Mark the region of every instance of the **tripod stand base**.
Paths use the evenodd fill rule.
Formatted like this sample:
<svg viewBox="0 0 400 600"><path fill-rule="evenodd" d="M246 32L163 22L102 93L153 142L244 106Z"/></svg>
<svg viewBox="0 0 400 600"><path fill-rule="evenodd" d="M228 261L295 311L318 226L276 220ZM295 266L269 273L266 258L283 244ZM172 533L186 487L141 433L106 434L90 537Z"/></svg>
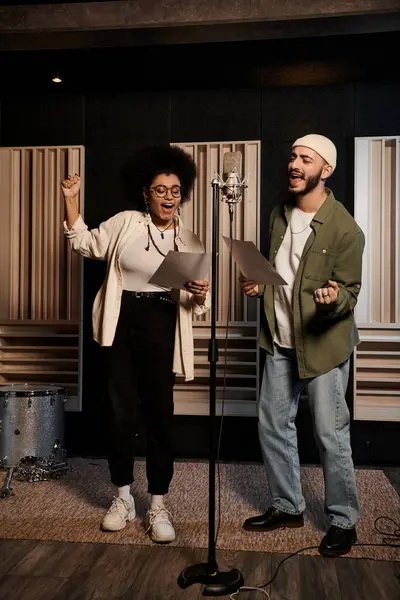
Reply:
<svg viewBox="0 0 400 600"><path fill-rule="evenodd" d="M202 563L193 565L184 569L179 576L178 581L179 586L184 589L195 583L205 584L202 594L204 596L220 596L229 595L238 591L240 587L245 583L242 575L237 569L233 569L227 572L220 572L217 568L214 570L209 563Z"/></svg>

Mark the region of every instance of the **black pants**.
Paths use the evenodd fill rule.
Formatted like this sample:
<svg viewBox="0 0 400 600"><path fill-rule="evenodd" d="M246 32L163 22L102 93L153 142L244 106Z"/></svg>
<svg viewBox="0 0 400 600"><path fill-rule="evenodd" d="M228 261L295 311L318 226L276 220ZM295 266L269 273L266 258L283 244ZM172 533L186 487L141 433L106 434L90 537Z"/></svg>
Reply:
<svg viewBox="0 0 400 600"><path fill-rule="evenodd" d="M106 383L107 423L109 438L108 461L112 483L119 487L131 484L133 480L134 454L134 441L138 426L139 415L143 418L147 443L146 469L149 494L166 495L173 475L173 452L172 435L174 374L172 370L175 334L177 304L156 298L136 298L131 292L123 291L120 314L113 345L104 349Z"/></svg>

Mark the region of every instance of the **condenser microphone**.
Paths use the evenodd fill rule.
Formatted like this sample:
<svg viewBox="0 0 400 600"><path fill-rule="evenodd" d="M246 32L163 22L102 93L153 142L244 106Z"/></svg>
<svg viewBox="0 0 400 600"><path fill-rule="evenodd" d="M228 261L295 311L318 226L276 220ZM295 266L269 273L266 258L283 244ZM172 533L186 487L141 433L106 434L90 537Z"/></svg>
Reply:
<svg viewBox="0 0 400 600"><path fill-rule="evenodd" d="M245 183L245 179L241 180L242 172L242 154L239 150L235 152L225 152L223 159L223 179L221 183L222 195L222 200L232 205L239 203L242 199L243 192L246 187Z"/></svg>

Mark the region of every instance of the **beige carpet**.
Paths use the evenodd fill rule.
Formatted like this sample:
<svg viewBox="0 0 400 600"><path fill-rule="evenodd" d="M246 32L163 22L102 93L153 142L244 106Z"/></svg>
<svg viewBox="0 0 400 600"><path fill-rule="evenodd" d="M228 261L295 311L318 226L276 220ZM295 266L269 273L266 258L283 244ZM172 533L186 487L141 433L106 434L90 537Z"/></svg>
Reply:
<svg viewBox="0 0 400 600"><path fill-rule="evenodd" d="M50 540L147 545L152 543L143 529L143 518L147 505L145 466L143 461L138 461L135 468L135 494L138 516L123 532L105 533L99 529L99 523L112 498L114 490L109 481L106 460L70 459L71 472L59 480L35 483L13 481L14 497L0 500L0 538ZM269 502L267 482L262 464L220 464L222 518L217 547L226 549L286 553L294 552L302 547L318 545L327 524L323 510L323 479L321 469L316 467L302 468L302 483L307 505L305 528L258 534L244 531L241 526L245 518L264 511ZM173 514L177 537L173 545L184 547L208 547L208 462L176 462L174 479L167 499L168 507ZM400 522L400 497L381 470L357 470L357 479L362 515L358 528L359 543L382 543L382 536L374 530L374 520L382 514ZM350 557L365 557L384 560L400 560L400 549L361 547L354 547ZM382 523L388 529L391 523Z"/></svg>

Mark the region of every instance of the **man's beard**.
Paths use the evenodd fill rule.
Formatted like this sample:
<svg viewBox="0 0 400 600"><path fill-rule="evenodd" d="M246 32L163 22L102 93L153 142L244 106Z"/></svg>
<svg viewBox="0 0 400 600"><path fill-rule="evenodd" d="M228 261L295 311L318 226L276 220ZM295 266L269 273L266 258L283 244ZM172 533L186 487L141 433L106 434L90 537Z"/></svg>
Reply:
<svg viewBox="0 0 400 600"><path fill-rule="evenodd" d="M315 189L319 183L320 182L323 169L321 168L320 172L314 176L310 176L306 181L305 179L305 188L302 190L293 189L289 187L289 192L294 195L297 196L301 195L305 195Z"/></svg>

